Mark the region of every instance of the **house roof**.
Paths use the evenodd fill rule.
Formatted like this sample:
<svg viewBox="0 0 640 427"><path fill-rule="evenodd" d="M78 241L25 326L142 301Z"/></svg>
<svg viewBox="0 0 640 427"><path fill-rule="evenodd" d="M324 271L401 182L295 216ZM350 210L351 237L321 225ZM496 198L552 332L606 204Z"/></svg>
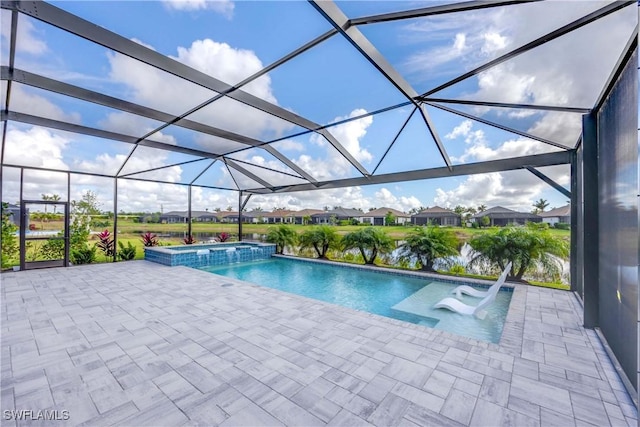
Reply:
<svg viewBox="0 0 640 427"><path fill-rule="evenodd" d="M324 211L320 213L311 216L332 216L334 215L338 217L359 217L363 216L363 212L359 210L355 209L343 208L339 207L339 208L327 211Z"/></svg>
<svg viewBox="0 0 640 427"><path fill-rule="evenodd" d="M552 209L552 210L546 212L542 212L538 214L539 216L548 218L549 217L558 217L571 216L571 209L569 203L565 206L561 207Z"/></svg>
<svg viewBox="0 0 640 427"><path fill-rule="evenodd" d="M384 217L390 212L397 217L410 217L410 215L396 209L385 207L381 207L383 208L378 208L365 213L360 216L367 217Z"/></svg>
<svg viewBox="0 0 640 427"><path fill-rule="evenodd" d="M290 212L287 216L298 217L311 216L317 214L322 213L325 211L318 209L302 209L304 210Z"/></svg>
<svg viewBox="0 0 640 427"><path fill-rule="evenodd" d="M481 212L479 212L473 215L472 218L481 218L485 216L488 216L492 218L538 218L538 215L533 214L528 212L520 212L499 206L496 206Z"/></svg>
<svg viewBox="0 0 640 427"><path fill-rule="evenodd" d="M263 212L262 211L261 216L267 218L282 218L292 213L294 211L283 209L279 209L271 212Z"/></svg>
<svg viewBox="0 0 640 427"><path fill-rule="evenodd" d="M433 207L425 209L420 212L416 214L412 215L412 217L425 217L429 218L436 217L444 217L446 216L459 217L459 215L453 211L449 209L444 208L437 206L433 206Z"/></svg>

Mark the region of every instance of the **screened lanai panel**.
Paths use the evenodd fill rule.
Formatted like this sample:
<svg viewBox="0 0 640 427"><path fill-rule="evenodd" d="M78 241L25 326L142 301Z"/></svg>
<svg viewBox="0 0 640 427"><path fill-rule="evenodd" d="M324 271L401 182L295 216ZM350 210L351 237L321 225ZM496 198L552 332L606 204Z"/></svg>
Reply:
<svg viewBox="0 0 640 427"><path fill-rule="evenodd" d="M410 109L406 108L407 118L411 113L411 117L397 137L395 135L386 141L380 141L384 146L384 150L377 160L371 172L375 171L375 175L398 172L431 168L438 167L445 167L446 165L419 111L412 114ZM394 131L399 132L404 124L404 122Z"/></svg>
<svg viewBox="0 0 640 427"><path fill-rule="evenodd" d="M0 81L0 104L2 109L4 110L8 109L6 107L6 96L7 92L8 82L3 80L4 81Z"/></svg>
<svg viewBox="0 0 640 427"><path fill-rule="evenodd" d="M288 166L263 148L259 147L255 147L232 154L226 157L236 160L241 161L245 164L249 164L264 168L271 169L277 172L295 176L299 178L302 178L300 174Z"/></svg>
<svg viewBox="0 0 640 427"><path fill-rule="evenodd" d="M264 141L268 141L304 131L305 129L288 121L230 98L224 97L189 115L187 119L212 126L244 136ZM272 92L265 95L264 91L259 96L257 91L252 94L265 99L274 104L279 105L277 99Z"/></svg>
<svg viewBox="0 0 640 427"><path fill-rule="evenodd" d="M267 74L271 80L274 94L284 107L323 125L346 118L351 115L379 109L407 101L406 97L391 83L341 35L327 40Z"/></svg>
<svg viewBox="0 0 640 427"><path fill-rule="evenodd" d="M27 33L19 31L15 67L30 72L139 104L175 115L179 115L205 100L215 96L214 92L136 60L118 53L27 16L20 14L19 25L31 29ZM35 51L31 46L35 44L44 46Z"/></svg>
<svg viewBox="0 0 640 427"><path fill-rule="evenodd" d="M434 97L480 101L591 108L595 102L632 35L638 19L636 6L632 4L618 11L510 59L479 74L433 94Z"/></svg>
<svg viewBox="0 0 640 427"><path fill-rule="evenodd" d="M211 2L178 4L167 2L118 2L118 15L109 13L114 6L109 2L64 2L53 2L57 6L128 38L135 38L153 46L162 54L175 57L182 62L206 72L230 84L234 84L258 70L260 66L269 64L330 29L329 24L305 2L287 2L283 8L283 2ZM181 28L189 28L194 30L188 34ZM129 25L132 20L137 25ZM212 60L204 60L205 55Z"/></svg>
<svg viewBox="0 0 640 427"><path fill-rule="evenodd" d="M238 190L237 186L233 180L226 165L220 160L212 162L209 166L205 167L204 171L191 183L195 186L211 187L218 189Z"/></svg>
<svg viewBox="0 0 640 427"><path fill-rule="evenodd" d="M323 136L314 132L286 139L270 144L274 147L289 157L289 159L312 177L318 181L362 176L362 174Z"/></svg>
<svg viewBox="0 0 640 427"><path fill-rule="evenodd" d="M61 172L56 172L28 169L24 169L22 193L23 200L45 200L44 196L59 195L61 203L67 201L67 173Z"/></svg>
<svg viewBox="0 0 640 427"><path fill-rule="evenodd" d="M216 210L224 211L228 206L236 206L238 201L238 193L233 191L218 190L194 186L193 186L191 191L192 207L192 212L208 212L215 216L220 213Z"/></svg>
<svg viewBox="0 0 640 427"><path fill-rule="evenodd" d="M60 170L66 170L99 174L114 175L120 167L133 147L131 144L91 136L13 122L9 122L5 143L5 153L4 162L8 164L37 167Z"/></svg>
<svg viewBox="0 0 640 427"><path fill-rule="evenodd" d="M175 125L170 125L155 133L147 138L152 141L158 141L182 147L198 150L217 155L244 149L248 148L251 146L239 142L227 139Z"/></svg>
<svg viewBox="0 0 640 427"><path fill-rule="evenodd" d="M2 187L2 202L4 203L19 204L20 198L20 169L11 167L2 167L2 181L0 184Z"/></svg>
<svg viewBox="0 0 640 427"><path fill-rule="evenodd" d="M339 0L335 2L340 8L346 16L352 19L367 16L404 11L425 7L454 3L462 0L413 0L407 1L403 0L393 1L363 1Z"/></svg>
<svg viewBox="0 0 640 427"><path fill-rule="evenodd" d="M169 184L123 179L118 179L118 210L126 212L155 212L186 211L188 203L188 186L176 184Z"/></svg>
<svg viewBox="0 0 640 427"><path fill-rule="evenodd" d="M251 173L248 169L244 168L245 165L240 163L232 163L236 166L231 166L231 164L227 164L228 168L233 180L237 186L241 190L256 189L260 189L265 188L267 184L272 185L276 185L273 183L262 179L262 177L257 177L257 179L254 179L248 175L251 174L255 176L257 175ZM237 170L242 167L243 171ZM258 180L263 181L267 182L259 182Z"/></svg>
<svg viewBox="0 0 640 427"><path fill-rule="evenodd" d="M68 123L81 124L89 127L106 130L134 137L140 137L160 126L162 122L75 98L13 81L12 88L12 94L9 107L13 111L45 118Z"/></svg>
<svg viewBox="0 0 640 427"><path fill-rule="evenodd" d="M389 146L396 137L415 110L414 105L408 105L396 109L331 126L326 128L348 153L361 163L371 173L385 154ZM360 111L356 110L346 119L357 117L364 114L364 110ZM426 127L422 129L426 132Z"/></svg>
<svg viewBox="0 0 640 427"><path fill-rule="evenodd" d="M427 107L440 135L445 148L453 165L467 163L472 163L546 153L562 150L560 148L517 134L499 129L492 126L431 107Z"/></svg>
<svg viewBox="0 0 640 427"><path fill-rule="evenodd" d="M433 103L429 108L438 109L442 107L447 111L451 110L459 112L481 121L485 120L491 123L506 127L517 132L521 132L544 141L548 141L569 148L574 148L580 137L582 130L582 117L585 112L548 111L523 108L512 108L490 107L479 105L467 105L447 103Z"/></svg>
<svg viewBox="0 0 640 427"><path fill-rule="evenodd" d="M127 160L122 162L123 167L118 176L130 176L149 179L157 179L161 181L189 183L210 163L211 159L180 153L143 146L137 146Z"/></svg>
<svg viewBox="0 0 640 427"><path fill-rule="evenodd" d="M307 180L296 175L292 174L284 173L264 167L256 166L256 165L240 161L236 161L238 165L247 171L274 186L285 186L310 183Z"/></svg>
<svg viewBox="0 0 640 427"><path fill-rule="evenodd" d="M390 62L418 92L423 93L439 85L529 42L602 6L607 2L574 2L569 8L565 2L534 2L532 3L510 5L450 13L382 23L363 25L359 28ZM409 9L434 5L429 4L421 6L411 5ZM535 19L543 15L545 19ZM536 25L529 25L534 20Z"/></svg>
<svg viewBox="0 0 640 427"><path fill-rule="evenodd" d="M0 65L8 65L9 63L10 40L11 18L11 12L4 9L0 9L0 25L2 29L0 32Z"/></svg>

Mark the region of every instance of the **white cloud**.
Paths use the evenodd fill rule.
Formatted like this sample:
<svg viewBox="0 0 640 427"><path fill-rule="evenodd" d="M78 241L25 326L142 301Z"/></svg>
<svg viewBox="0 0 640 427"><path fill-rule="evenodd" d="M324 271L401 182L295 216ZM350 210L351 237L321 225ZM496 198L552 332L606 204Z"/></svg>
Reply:
<svg viewBox="0 0 640 427"><path fill-rule="evenodd" d="M44 97L33 93L31 90L20 84L14 84L12 87L12 93L10 105L11 110L24 113L70 123L78 124L82 121L79 112L66 112L62 109Z"/></svg>
<svg viewBox="0 0 640 427"><path fill-rule="evenodd" d="M164 4L170 9L186 11L211 10L224 16L228 19L232 19L235 6L234 2L229 0L163 0Z"/></svg>
<svg viewBox="0 0 640 427"><path fill-rule="evenodd" d="M124 112L119 112L115 113L109 113L104 120L99 121L99 126L110 131L116 132L132 136L141 137L153 130L158 126L152 121L145 118ZM161 132L155 132L150 138L151 140L176 145L176 140L173 136L164 134Z"/></svg>
<svg viewBox="0 0 640 427"><path fill-rule="evenodd" d="M68 167L63 160L63 152L68 145L70 141L69 139L45 129L37 127L33 127L27 130L11 129L7 130L4 161L8 164L12 164L63 170L67 170Z"/></svg>
<svg viewBox="0 0 640 427"><path fill-rule="evenodd" d="M404 212L407 212L414 208L418 208L422 205L418 198L414 196L403 196L397 197L386 188L383 187L375 193L375 204L380 207L387 207L397 209Z"/></svg>
<svg viewBox="0 0 640 427"><path fill-rule="evenodd" d="M46 42L41 38L39 33L34 26L31 20L21 15L19 21L17 28L17 39L19 52L34 55L41 55L48 52L48 48ZM11 33L11 15L8 11L2 10L1 18L0 33L3 39L3 43L8 47Z"/></svg>
<svg viewBox="0 0 640 427"><path fill-rule="evenodd" d="M461 123L461 124L457 126L449 133L445 135L445 138L450 139L455 139L460 136L464 136L466 137L469 133L472 127L472 123L470 120L466 120Z"/></svg>

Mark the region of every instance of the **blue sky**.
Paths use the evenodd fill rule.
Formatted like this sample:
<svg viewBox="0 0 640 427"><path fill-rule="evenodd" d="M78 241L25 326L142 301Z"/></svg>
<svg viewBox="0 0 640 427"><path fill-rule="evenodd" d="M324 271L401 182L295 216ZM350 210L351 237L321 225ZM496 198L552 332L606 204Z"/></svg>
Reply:
<svg viewBox="0 0 640 427"><path fill-rule="evenodd" d="M330 29L330 25L307 2L190 1L65 1L52 4L233 85ZM361 31L419 94L602 6L602 2L557 2L552 13L535 4L363 26ZM638 17L633 6L623 11L480 74L438 93L437 97L580 107L591 107ZM25 16L20 15L16 67L179 116L216 93L207 90ZM242 88L249 93L324 125L404 102L405 98L338 34ZM421 206L498 205L529 211L534 200L545 197L553 207L565 204L567 198L526 171L512 172L316 192L254 196L248 207L303 209L338 205L363 208L387 206L405 210ZM328 128L329 132L370 172L382 173L445 166L420 116L407 106ZM193 114L188 118L263 141L282 139L273 146L318 180L354 177L360 174L323 138L316 134L294 136L305 129L230 99L222 99ZM129 144L14 123L9 124L5 161L12 164L101 173L116 173L132 149ZM427 109L454 165L553 151L557 148L429 106ZM159 122L15 83L9 109L140 137L160 126ZM188 161L194 162L137 175L146 178L186 183L200 176L196 183L225 187L235 185L250 189L256 182L218 163L185 154L170 153L143 147L135 151L122 171L123 175ZM572 147L580 133L580 114L485 108L444 105ZM187 198L184 187L131 181L120 184L119 209L153 211L183 208ZM282 185L302 182L297 173L263 150L254 148L229 155L270 183ZM230 151L246 147L173 125L151 136L152 140L201 150ZM437 4L433 2L380 2L348 1L337 3L349 17ZM108 180L77 176L72 183L72 200L88 188L98 193L106 210L113 202L113 187ZM235 192L199 189L193 198L195 209L212 208L238 204ZM64 193L65 184L50 173L32 174L26 190L35 193ZM16 175L9 170L3 180L3 197L10 202L17 197ZM2 65L7 63L9 13L2 11ZM561 184L568 185L568 166L541 169ZM403 124L412 117L381 164L380 159Z"/></svg>

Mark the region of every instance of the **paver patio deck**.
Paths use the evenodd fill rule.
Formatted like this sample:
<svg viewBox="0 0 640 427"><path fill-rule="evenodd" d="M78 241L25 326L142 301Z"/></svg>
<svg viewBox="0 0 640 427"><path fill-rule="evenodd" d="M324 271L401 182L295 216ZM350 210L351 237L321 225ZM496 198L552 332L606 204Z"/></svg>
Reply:
<svg viewBox="0 0 640 427"><path fill-rule="evenodd" d="M528 425L637 426L637 412L594 332L581 327L581 306L570 292L516 285L501 343L496 345L321 302L183 267L168 267L143 261L132 262L6 273L1 275L2 305L2 425L172 425L212 425L233 426L276 425L414 426L419 425ZM24 410L69 410L68 421L9 421L6 410Z"/></svg>

